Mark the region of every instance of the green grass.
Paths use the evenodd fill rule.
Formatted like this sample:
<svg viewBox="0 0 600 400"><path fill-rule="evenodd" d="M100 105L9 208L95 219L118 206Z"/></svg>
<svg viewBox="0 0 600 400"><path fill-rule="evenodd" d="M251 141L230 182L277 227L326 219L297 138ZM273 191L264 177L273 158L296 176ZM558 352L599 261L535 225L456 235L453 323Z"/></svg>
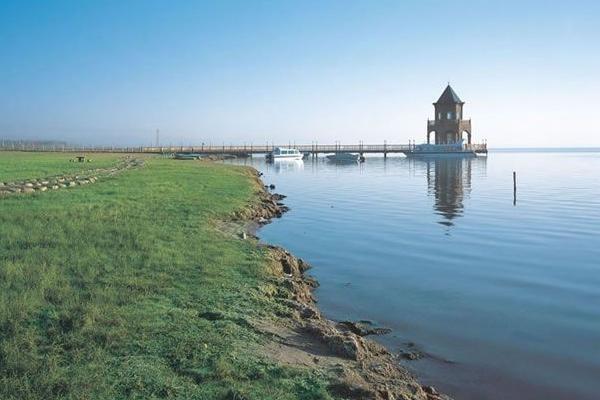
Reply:
<svg viewBox="0 0 600 400"><path fill-rule="evenodd" d="M93 161L88 163L69 162L69 160L80 154L68 153L43 153L21 152L10 152L0 151L0 182L5 182L31 178L41 178L54 175L72 173L77 173L84 170L107 167L115 164L122 155L116 154L87 154Z"/></svg>
<svg viewBox="0 0 600 400"><path fill-rule="evenodd" d="M149 159L146 166L94 184L69 190L0 198L0 399L328 399L325 379L316 372L279 366L255 354L256 345L266 339L249 324L251 319L268 318L281 310L274 300L262 294L261 290L271 278L263 251L250 241L243 241L216 231L214 221L225 218L254 200L256 190L246 169L216 164ZM207 312L216 313L218 318L206 318Z"/></svg>

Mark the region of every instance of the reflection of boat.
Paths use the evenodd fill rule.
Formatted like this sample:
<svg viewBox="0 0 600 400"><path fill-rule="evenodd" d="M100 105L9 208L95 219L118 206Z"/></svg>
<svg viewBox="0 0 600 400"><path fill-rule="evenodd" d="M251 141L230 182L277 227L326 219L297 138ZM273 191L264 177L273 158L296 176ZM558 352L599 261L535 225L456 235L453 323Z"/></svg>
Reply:
<svg viewBox="0 0 600 400"><path fill-rule="evenodd" d="M304 161L300 159L275 159L272 163L274 169L276 173L288 172L297 171L304 169Z"/></svg>
<svg viewBox="0 0 600 400"><path fill-rule="evenodd" d="M337 153L325 156L330 161L338 163L357 163L361 161L361 156L358 154L337 152Z"/></svg>
<svg viewBox="0 0 600 400"><path fill-rule="evenodd" d="M174 156L175 159L182 160L197 160L201 158L201 156L200 154L190 153L176 153Z"/></svg>
<svg viewBox="0 0 600 400"><path fill-rule="evenodd" d="M278 147L266 155L266 158L271 161L282 159L289 160L302 160L303 155L298 149L290 148L280 148Z"/></svg>

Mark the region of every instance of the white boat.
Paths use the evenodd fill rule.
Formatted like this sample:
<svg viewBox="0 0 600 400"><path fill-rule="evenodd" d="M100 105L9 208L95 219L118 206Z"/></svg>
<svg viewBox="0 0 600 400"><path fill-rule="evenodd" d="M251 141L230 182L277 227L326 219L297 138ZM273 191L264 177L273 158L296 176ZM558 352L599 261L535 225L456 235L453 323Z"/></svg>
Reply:
<svg viewBox="0 0 600 400"><path fill-rule="evenodd" d="M266 155L267 159L272 161L279 160L302 160L303 155L298 149L290 148L282 148L278 147Z"/></svg>
<svg viewBox="0 0 600 400"><path fill-rule="evenodd" d="M337 152L337 153L325 156L329 161L341 163L357 163L361 161L361 157L359 154L351 153L347 153Z"/></svg>

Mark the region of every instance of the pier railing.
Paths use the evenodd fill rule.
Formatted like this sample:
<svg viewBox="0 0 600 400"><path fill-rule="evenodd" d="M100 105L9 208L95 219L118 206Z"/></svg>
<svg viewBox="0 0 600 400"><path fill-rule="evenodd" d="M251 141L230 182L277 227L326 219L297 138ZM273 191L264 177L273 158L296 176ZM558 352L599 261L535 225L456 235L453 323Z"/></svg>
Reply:
<svg viewBox="0 0 600 400"><path fill-rule="evenodd" d="M285 148L294 148L305 153L330 153L341 152L364 153L401 153L414 151L416 144L390 144L386 143L380 144L319 144L299 145L283 144L279 145L273 144L255 145L251 144L241 145L221 145L177 146L130 146L126 147L110 146L84 146L62 145L40 145L32 143L23 144L12 143L0 145L0 150L9 151L30 151L94 153L153 153L157 154L172 153L228 154L237 155L244 155L268 153L278 147ZM480 152L487 152L487 144L464 144L465 149Z"/></svg>

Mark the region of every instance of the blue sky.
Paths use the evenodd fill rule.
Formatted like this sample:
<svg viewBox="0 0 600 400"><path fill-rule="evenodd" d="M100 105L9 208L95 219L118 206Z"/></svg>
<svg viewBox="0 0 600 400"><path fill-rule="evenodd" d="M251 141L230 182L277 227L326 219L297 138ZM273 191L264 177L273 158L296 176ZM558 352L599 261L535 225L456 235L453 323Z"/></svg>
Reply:
<svg viewBox="0 0 600 400"><path fill-rule="evenodd" d="M449 81L466 104L465 115L473 119L474 140L487 139L491 146L600 146L600 125L591 122L597 119L600 102L600 1L547 2L543 1L230 1L0 1L0 137L62 139L85 144L152 144L155 129L160 127L162 144L298 142L402 142L425 139L426 120L433 117L433 103Z"/></svg>

